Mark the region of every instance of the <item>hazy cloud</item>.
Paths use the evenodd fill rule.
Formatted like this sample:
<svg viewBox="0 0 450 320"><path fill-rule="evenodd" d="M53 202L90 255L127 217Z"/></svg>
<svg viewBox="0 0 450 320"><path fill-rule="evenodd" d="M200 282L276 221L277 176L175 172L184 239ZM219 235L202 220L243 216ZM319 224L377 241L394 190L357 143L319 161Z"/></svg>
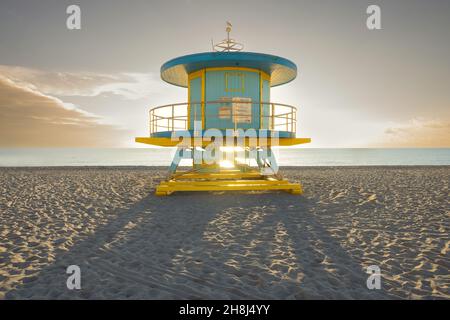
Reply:
<svg viewBox="0 0 450 320"><path fill-rule="evenodd" d="M450 147L450 121L448 120L425 119L417 118L405 123L392 126L385 130L383 139L382 146L393 147Z"/></svg>
<svg viewBox="0 0 450 320"><path fill-rule="evenodd" d="M30 146L63 147L100 147L120 146L126 137L126 132L114 126L103 123L101 119L78 108L74 105L66 103L54 97L44 94L27 84L17 82L0 75L0 147L26 147Z"/></svg>
<svg viewBox="0 0 450 320"><path fill-rule="evenodd" d="M22 86L38 90L46 94L60 96L98 96L104 94L113 94L118 95L127 100L135 100L148 97L160 91L163 85L158 75L150 73L126 73L110 74L83 72L60 72L46 71L16 66L12 66L0 65L0 73Z"/></svg>

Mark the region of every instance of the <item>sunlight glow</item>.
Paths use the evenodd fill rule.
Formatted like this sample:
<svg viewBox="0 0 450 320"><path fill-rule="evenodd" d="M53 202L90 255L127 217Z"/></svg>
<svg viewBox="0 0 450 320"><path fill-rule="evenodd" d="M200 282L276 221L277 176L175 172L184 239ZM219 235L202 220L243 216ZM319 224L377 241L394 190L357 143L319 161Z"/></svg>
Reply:
<svg viewBox="0 0 450 320"><path fill-rule="evenodd" d="M239 146L221 146L220 149L220 151L225 152L240 152L244 151L244 148L243 148Z"/></svg>
<svg viewBox="0 0 450 320"><path fill-rule="evenodd" d="M221 160L220 163L220 167L225 168L234 168L234 165L231 161L227 160Z"/></svg>

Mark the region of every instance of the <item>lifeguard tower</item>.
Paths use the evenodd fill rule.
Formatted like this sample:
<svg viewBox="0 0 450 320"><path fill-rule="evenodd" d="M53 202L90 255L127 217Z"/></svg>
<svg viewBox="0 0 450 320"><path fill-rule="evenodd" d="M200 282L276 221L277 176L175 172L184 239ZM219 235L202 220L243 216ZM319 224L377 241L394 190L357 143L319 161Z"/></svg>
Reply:
<svg viewBox="0 0 450 320"><path fill-rule="evenodd" d="M227 38L214 46L212 52L194 54L178 57L163 64L161 68L161 78L168 83L189 89L187 102L154 107L150 111L150 137L136 137L136 142L165 147L177 147L175 157L169 169L167 180L161 182L156 189L156 195L168 195L174 192L183 191L271 190L282 190L297 194L302 194L302 185L288 182L280 176L272 147L297 145L310 142L309 138L296 138L297 119L295 107L270 101L270 88L291 82L297 76L297 67L293 62L278 56L242 51L243 45L230 38L231 24L227 23ZM179 170L179 166L181 159L189 159L193 166L188 170Z"/></svg>

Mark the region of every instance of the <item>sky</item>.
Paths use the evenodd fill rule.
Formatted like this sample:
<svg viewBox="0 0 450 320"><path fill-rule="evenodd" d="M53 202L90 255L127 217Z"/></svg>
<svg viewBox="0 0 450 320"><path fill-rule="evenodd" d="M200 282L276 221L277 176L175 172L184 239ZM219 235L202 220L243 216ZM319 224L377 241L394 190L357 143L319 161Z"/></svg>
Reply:
<svg viewBox="0 0 450 320"><path fill-rule="evenodd" d="M231 21L233 25L232 37L244 44L246 51L274 54L291 60L298 65L298 76L292 83L272 89L270 101L298 106L298 121L297 136L312 138L311 147L450 147L450 1L444 0L371 0L290 1L249 0L119 1L1 0L0 5L0 147L140 147L134 141L134 136L148 136L148 110L154 106L187 101L187 90L167 84L160 79L159 69L164 62L181 55L211 51L211 39L217 42L225 37L225 21ZM81 30L70 30L66 28L67 8L72 3L81 7ZM381 8L381 30L370 30L366 27L367 7L373 3Z"/></svg>

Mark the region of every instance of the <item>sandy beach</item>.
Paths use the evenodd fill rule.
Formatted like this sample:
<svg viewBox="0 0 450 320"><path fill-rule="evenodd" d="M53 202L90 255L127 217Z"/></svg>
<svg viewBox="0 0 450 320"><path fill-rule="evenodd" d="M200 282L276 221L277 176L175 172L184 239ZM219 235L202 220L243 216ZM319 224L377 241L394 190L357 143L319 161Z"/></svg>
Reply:
<svg viewBox="0 0 450 320"><path fill-rule="evenodd" d="M0 168L0 299L317 299L450 299L450 215L449 192L450 171L448 167L409 167L283 168L283 175L293 181L302 181L305 193L302 197L284 193L239 192L227 193L181 193L166 197L154 197L153 188L167 174L164 168ZM68 290L66 269L70 264L81 267L81 290ZM368 290L366 267L377 264L381 270L381 290Z"/></svg>

